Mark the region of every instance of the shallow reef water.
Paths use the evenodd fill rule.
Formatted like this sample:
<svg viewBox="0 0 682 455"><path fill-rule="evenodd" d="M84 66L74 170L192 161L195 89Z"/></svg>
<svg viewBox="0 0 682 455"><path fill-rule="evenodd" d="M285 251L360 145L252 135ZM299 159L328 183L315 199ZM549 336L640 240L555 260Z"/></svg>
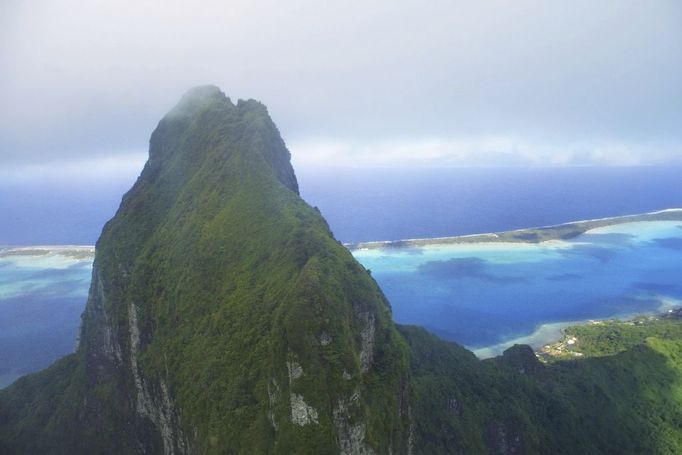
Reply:
<svg viewBox="0 0 682 455"><path fill-rule="evenodd" d="M537 348L557 337L562 327L580 321L628 316L641 313L657 312L682 303L682 222L656 221L619 224L591 230L571 240L536 243L514 243L434 244L423 247L389 248L353 251L354 256L370 270L392 304L396 322L421 325L444 338L461 343L483 357L497 354L515 342L527 343Z"/></svg>
<svg viewBox="0 0 682 455"><path fill-rule="evenodd" d="M60 357L73 351L76 346L80 317L85 305L91 277L92 263L90 258L76 258L56 252L34 254L2 255L0 262L0 389L20 376L46 367Z"/></svg>
<svg viewBox="0 0 682 455"><path fill-rule="evenodd" d="M482 243L357 250L352 253L372 273L391 303L395 320L400 323L421 325L442 337L463 344L482 357L495 355L514 343L525 343L537 348L557 338L562 327L576 322L661 311L682 304L682 222L657 221L619 224L592 230L571 240L539 243ZM0 255L0 388L5 387L20 376L46 367L75 348L81 315L87 299L92 267L91 257L62 254L58 248L47 254Z"/></svg>

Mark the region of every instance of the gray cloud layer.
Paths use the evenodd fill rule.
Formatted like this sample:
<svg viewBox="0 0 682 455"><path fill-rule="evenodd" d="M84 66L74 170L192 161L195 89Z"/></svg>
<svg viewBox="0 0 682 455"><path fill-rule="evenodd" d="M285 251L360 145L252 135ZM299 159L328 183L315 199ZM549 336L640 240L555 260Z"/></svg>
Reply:
<svg viewBox="0 0 682 455"><path fill-rule="evenodd" d="M341 2L293 1L78 1L62 0L31 2L7 0L0 7L0 167L116 156L123 160L142 154L155 123L189 86L215 82L232 98L254 97L266 103L299 162L466 164L628 164L682 161L682 102L682 3L675 1L442 1L347 1Z"/></svg>

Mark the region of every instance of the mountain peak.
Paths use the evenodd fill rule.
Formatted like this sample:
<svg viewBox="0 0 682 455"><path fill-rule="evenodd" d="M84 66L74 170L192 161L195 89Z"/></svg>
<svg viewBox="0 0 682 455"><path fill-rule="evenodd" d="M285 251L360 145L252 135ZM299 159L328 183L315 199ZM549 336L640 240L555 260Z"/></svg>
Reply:
<svg viewBox="0 0 682 455"><path fill-rule="evenodd" d="M195 114L199 111L205 109L210 106L221 106L227 108L235 108L229 97L215 85L201 85L189 89L180 99L173 109L167 114L165 118L181 118L191 116Z"/></svg>
<svg viewBox="0 0 682 455"><path fill-rule="evenodd" d="M210 84L193 87L186 91L181 98L180 103L192 101L215 100L229 101L229 98L225 94L218 86Z"/></svg>
<svg viewBox="0 0 682 455"><path fill-rule="evenodd" d="M93 408L88 420L96 418L100 409L114 409L92 427L107 428L119 421L118 434L129 434L128 440L109 442L120 453L135 452L120 444L138 445L144 452L187 453L293 453L303 447L314 453L373 453L384 447L408 447L409 421L406 351L391 320L390 306L372 278L333 237L321 215L300 198L288 151L265 106L254 99L233 104L216 86L203 86L188 91L173 110L162 119L150 139L150 158L139 178L98 240L91 290L83 321L79 352L85 377L94 379L79 392ZM105 397L97 395L106 386Z"/></svg>
<svg viewBox="0 0 682 455"><path fill-rule="evenodd" d="M290 160L290 154L265 106L256 100L239 100L236 105L215 85L205 85L193 88L186 92L177 104L159 123L150 140L149 160L141 177L142 181L152 181L165 173L172 173L174 181L180 174L188 176L200 170L202 163L212 168L212 173L223 172L224 176L230 175L236 178L252 177L263 172L272 174L287 188L298 195L298 184Z"/></svg>

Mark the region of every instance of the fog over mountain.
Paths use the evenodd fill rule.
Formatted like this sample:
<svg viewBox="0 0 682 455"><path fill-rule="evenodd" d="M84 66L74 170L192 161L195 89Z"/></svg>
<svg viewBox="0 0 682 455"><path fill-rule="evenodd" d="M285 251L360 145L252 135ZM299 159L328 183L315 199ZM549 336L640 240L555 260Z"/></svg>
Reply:
<svg viewBox="0 0 682 455"><path fill-rule="evenodd" d="M682 161L679 127L682 118L682 4L672 1L637 2L539 1L440 2L395 1L318 3L310 1L196 2L85 1L61 0L37 3L8 0L0 8L0 177L25 178L59 172L136 174L145 158L148 131L188 85L218 83L233 100L250 95L267 101L298 166L348 165L367 166L663 164Z"/></svg>

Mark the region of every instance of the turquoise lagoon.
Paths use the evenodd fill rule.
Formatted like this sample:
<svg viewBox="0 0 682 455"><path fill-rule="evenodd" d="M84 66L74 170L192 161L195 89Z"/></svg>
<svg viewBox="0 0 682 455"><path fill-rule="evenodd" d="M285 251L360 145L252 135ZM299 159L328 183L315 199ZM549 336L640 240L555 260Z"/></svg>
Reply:
<svg viewBox="0 0 682 455"><path fill-rule="evenodd" d="M525 343L537 348L558 338L563 326L592 319L623 318L637 314L664 311L682 303L682 222L657 221L619 224L591 230L575 239L534 243L431 244L423 247L394 247L353 251L354 256L371 272L391 303L395 320L400 323L420 325L444 338L463 344L482 357L495 355L514 343Z"/></svg>
<svg viewBox="0 0 682 455"><path fill-rule="evenodd" d="M0 249L0 314L0 389L22 375L45 368L58 358L73 351L76 345L81 313L86 302L91 277L92 259L88 248L76 247L81 257L73 257L74 247L35 247L37 248L13 250L9 253Z"/></svg>
<svg viewBox="0 0 682 455"><path fill-rule="evenodd" d="M434 244L417 248L390 248L353 251L354 256L370 270L390 301L396 322L421 325L444 338L464 344L482 357L494 355L515 342L527 343L537 348L559 336L561 328L569 323L661 311L682 303L682 222L659 221L622 224L592 230L572 240L540 243L484 243L449 245ZM91 254L73 255L74 247L45 247L36 254L23 250L16 254L0 251L0 389L22 375L45 368L58 358L73 351L76 345L81 314L87 299L92 267Z"/></svg>

